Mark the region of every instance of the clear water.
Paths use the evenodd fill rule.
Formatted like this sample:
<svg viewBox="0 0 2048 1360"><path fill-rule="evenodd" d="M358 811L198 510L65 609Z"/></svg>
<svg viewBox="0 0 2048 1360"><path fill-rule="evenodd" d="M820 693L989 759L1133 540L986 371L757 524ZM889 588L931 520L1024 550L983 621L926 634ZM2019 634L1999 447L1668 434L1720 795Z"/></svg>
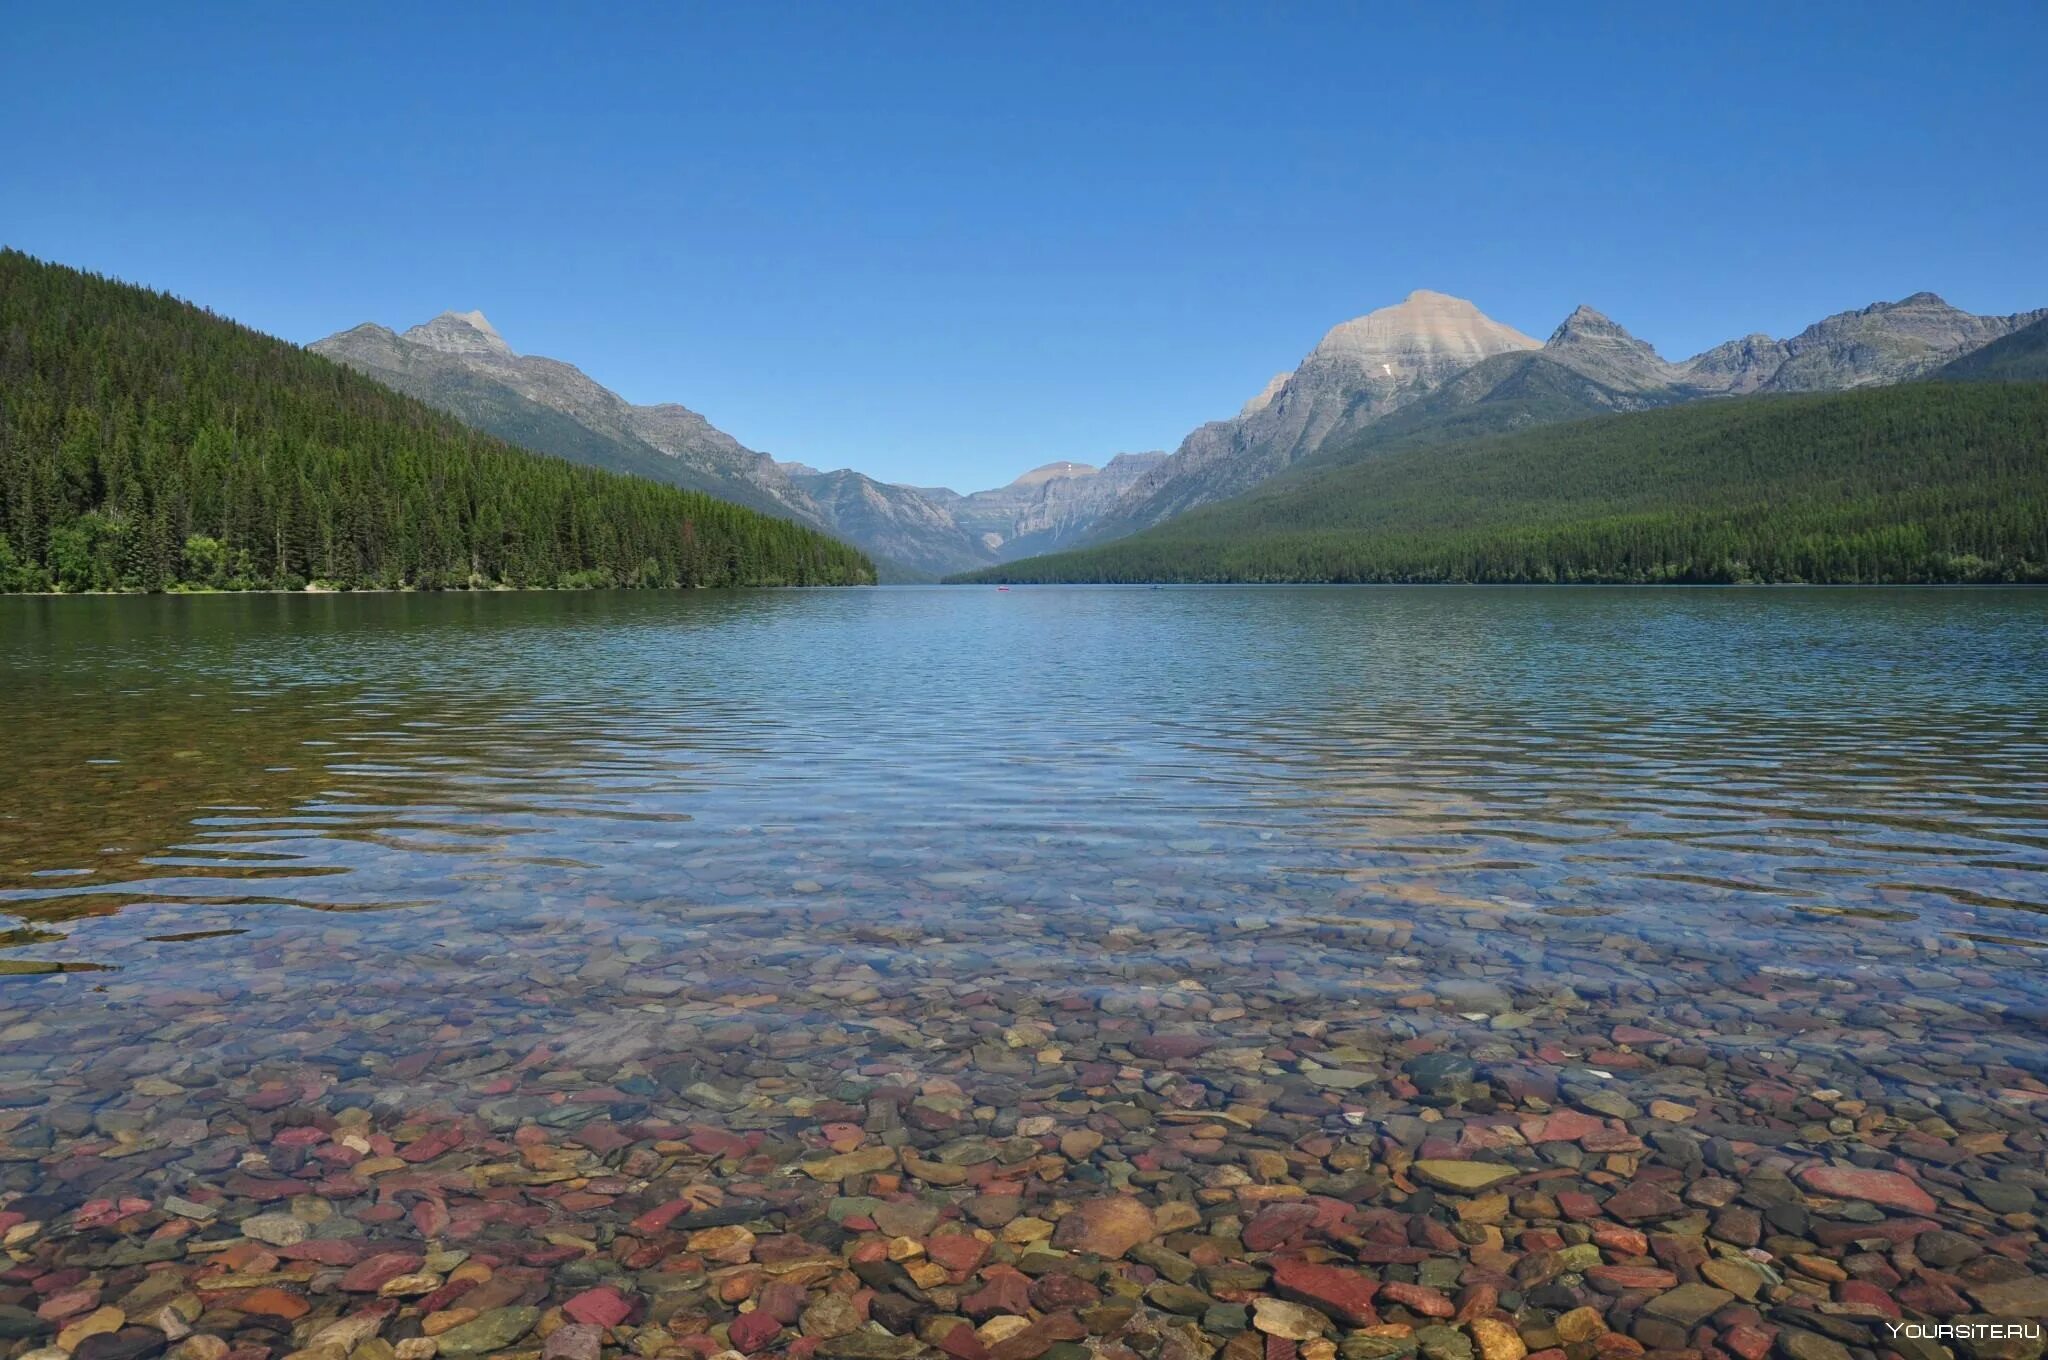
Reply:
<svg viewBox="0 0 2048 1360"><path fill-rule="evenodd" d="M2048 1064L2048 592L1794 590L889 588L815 592L0 600L0 1094L51 1081L89 1103L151 1071L217 1075L461 1106L484 1098L484 1074L540 1049L606 1076L724 1032L723 1079L769 1071L774 1095L877 1059L971 1074L989 1036L1032 1016L1163 1017L1201 1027L1230 1054L1266 1049L1310 1021L1398 1035L1449 1027L1484 1054L1624 1021L1718 1052L1765 1053L1821 1079L1971 1092L1986 1099Z"/></svg>

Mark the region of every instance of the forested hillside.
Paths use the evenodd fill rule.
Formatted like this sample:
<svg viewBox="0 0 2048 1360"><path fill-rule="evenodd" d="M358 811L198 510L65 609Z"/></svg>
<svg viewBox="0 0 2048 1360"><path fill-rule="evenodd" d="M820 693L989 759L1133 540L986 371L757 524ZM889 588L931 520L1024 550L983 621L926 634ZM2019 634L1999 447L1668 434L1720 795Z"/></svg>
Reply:
<svg viewBox="0 0 2048 1360"><path fill-rule="evenodd" d="M2043 319L2003 337L1944 366L1933 376L1948 381L2048 381L2048 319Z"/></svg>
<svg viewBox="0 0 2048 1360"><path fill-rule="evenodd" d="M162 294L43 262L0 250L0 590L106 590L530 586L844 584L873 581L873 567L858 551L796 524L693 493L529 453L496 440L327 360Z"/></svg>
<svg viewBox="0 0 2048 1360"><path fill-rule="evenodd" d="M1302 468L1237 499L1191 513L1154 530L1093 549L1030 559L959 578L974 581L1695 582L1939 582L2048 580L2048 384L1919 384L1819 396L1737 398L1609 417Z"/></svg>

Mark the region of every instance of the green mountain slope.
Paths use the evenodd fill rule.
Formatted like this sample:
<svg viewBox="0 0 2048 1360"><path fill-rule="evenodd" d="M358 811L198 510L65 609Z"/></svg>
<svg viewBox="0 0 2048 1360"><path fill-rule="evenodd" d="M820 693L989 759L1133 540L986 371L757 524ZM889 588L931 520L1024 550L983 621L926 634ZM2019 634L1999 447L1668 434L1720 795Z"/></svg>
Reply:
<svg viewBox="0 0 2048 1360"><path fill-rule="evenodd" d="M1303 467L1345 465L1402 449L1457 442L1626 411L1649 409L1683 400L1690 395L1665 388L1639 390L1614 388L1576 370L1541 351L1494 356L1454 378L1440 390L1366 428L1356 436L1319 451Z"/></svg>
<svg viewBox="0 0 2048 1360"><path fill-rule="evenodd" d="M532 454L504 443L331 362L162 294L46 263L0 250L0 590L298 587L317 581L340 587L838 584L872 581L873 567L859 552L806 528L702 495Z"/></svg>
<svg viewBox="0 0 2048 1360"><path fill-rule="evenodd" d="M1299 468L1238 499L1205 508L1137 536L1087 550L1031 559L958 578L976 581L1326 581L1871 582L2048 580L2048 384L1919 384L1838 394L1730 399L1614 416Z"/></svg>
<svg viewBox="0 0 2048 1360"><path fill-rule="evenodd" d="M2044 318L1945 365L1932 376L1938 379L1952 381L2048 381L2048 318Z"/></svg>
<svg viewBox="0 0 2048 1360"><path fill-rule="evenodd" d="M787 518L791 511L748 482L710 470L695 469L627 434L607 434L586 427L570 417L479 376L457 372L440 374L430 390L418 389L403 376L371 372L368 376L452 415L474 429L526 449L578 463L701 492L732 503Z"/></svg>
<svg viewBox="0 0 2048 1360"><path fill-rule="evenodd" d="M762 475L774 472L772 459L744 447L695 413L678 406L638 409L568 364L546 358L515 355L480 313L445 313L402 334L370 322L315 342L307 348L454 416L482 432L535 451L700 492L781 517L815 522L802 498L787 498L788 487L764 485Z"/></svg>

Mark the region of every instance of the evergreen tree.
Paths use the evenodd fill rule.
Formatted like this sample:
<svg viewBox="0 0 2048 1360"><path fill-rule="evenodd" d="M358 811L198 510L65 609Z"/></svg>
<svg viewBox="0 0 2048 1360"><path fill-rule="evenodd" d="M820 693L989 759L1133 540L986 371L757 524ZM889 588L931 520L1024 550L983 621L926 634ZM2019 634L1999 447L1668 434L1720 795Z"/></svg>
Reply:
<svg viewBox="0 0 2048 1360"><path fill-rule="evenodd" d="M0 250L0 590L157 590L171 588L300 588L316 580L333 587L815 585L872 583L873 565L857 551L802 526L688 491L533 454L492 439L346 368L163 295Z"/></svg>
<svg viewBox="0 0 2048 1360"><path fill-rule="evenodd" d="M2048 582L2048 382L1923 383L1845 393L1718 400L1363 457L1337 449L1236 499L1203 508L1121 541L982 570L962 579L987 581L1789 583Z"/></svg>

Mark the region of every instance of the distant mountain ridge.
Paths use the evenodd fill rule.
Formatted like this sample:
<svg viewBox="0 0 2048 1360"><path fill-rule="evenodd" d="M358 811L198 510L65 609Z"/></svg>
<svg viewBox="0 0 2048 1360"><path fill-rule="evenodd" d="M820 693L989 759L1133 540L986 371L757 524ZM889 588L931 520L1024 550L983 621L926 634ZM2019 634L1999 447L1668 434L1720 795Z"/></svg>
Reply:
<svg viewBox="0 0 2048 1360"><path fill-rule="evenodd" d="M1932 376L1944 381L2048 381L2048 317L2044 317L1938 368Z"/></svg>
<svg viewBox="0 0 2048 1360"><path fill-rule="evenodd" d="M1200 426L1131 488L1082 541L1099 544L1160 524L1197 507L1234 497L1296 464L1315 459L1355 460L1381 450L1525 428L1561 420L1750 393L1842 390L1904 381L1924 374L2048 316L2048 309L1999 317L1968 314L1927 291L1824 318L1787 340L1752 334L1673 364L1609 317L1585 305L1574 310L1542 344L1487 317L1468 301L1420 289L1402 302L1333 328L1293 372L1276 376L1233 417Z"/></svg>
<svg viewBox="0 0 2048 1360"><path fill-rule="evenodd" d="M1601 311L1580 305L1541 342L1485 315L1469 301L1427 289L1329 329L1294 370L1276 375L1233 416L1197 427L1173 453L1120 454L1099 468L1079 461L1046 464L1001 487L971 493L887 483L850 469L826 471L752 450L692 409L674 403L634 406L566 362L515 353L481 312L449 312L401 333L370 323L321 340L311 347L456 415L476 428L545 452L698 490L823 529L869 552L891 580L935 577L1119 538L1249 490L1293 466L1313 462L1352 462L1397 450L1615 412L1760 393L1842 390L1893 383L1929 374L2048 316L2048 310L1993 317L1966 313L1927 291L1823 318L1786 340L1755 333L1673 363Z"/></svg>
<svg viewBox="0 0 2048 1360"><path fill-rule="evenodd" d="M1370 459L1320 458L1287 471L1253 491L1120 540L984 569L967 580L1028 583L1249 582L1806 583L2048 582L2048 383L1917 381L1822 393L1777 393L1676 405L1407 447L1384 447Z"/></svg>
<svg viewBox="0 0 2048 1360"><path fill-rule="evenodd" d="M1293 372L1275 377L1232 418L1203 425L1187 437L1173 455L1152 466L1120 499L1090 537L1096 541L1153 524L1198 505L1245 490L1333 440L1354 432L1419 398L1452 376L1494 355L1537 348L1539 342L1485 316L1470 302L1428 290L1416 290L1401 302L1332 327Z"/></svg>
<svg viewBox="0 0 2048 1360"><path fill-rule="evenodd" d="M536 450L697 490L819 528L864 549L895 579L933 577L1067 546L1161 453L1121 455L1102 470L1083 463L1048 464L1003 487L967 494L886 483L847 468L827 472L750 449L694 410L679 404L634 405L562 360L516 353L481 311L447 312L401 333L370 322L319 340L308 348L449 412L475 428Z"/></svg>
<svg viewBox="0 0 2048 1360"><path fill-rule="evenodd" d="M401 334L370 322L315 342L309 348L449 411L473 426L507 438L562 436L543 412L566 417L589 436L573 449L542 447L543 451L645 475L795 518L808 518L772 459L747 448L694 411L676 404L635 407L567 362L515 353L480 311L446 312Z"/></svg>
<svg viewBox="0 0 2048 1360"><path fill-rule="evenodd" d="M516 448L372 379L163 293L0 250L0 591L588 588L872 583L876 571L861 554L811 528L721 499ZM473 325L457 342L488 347L492 336Z"/></svg>

